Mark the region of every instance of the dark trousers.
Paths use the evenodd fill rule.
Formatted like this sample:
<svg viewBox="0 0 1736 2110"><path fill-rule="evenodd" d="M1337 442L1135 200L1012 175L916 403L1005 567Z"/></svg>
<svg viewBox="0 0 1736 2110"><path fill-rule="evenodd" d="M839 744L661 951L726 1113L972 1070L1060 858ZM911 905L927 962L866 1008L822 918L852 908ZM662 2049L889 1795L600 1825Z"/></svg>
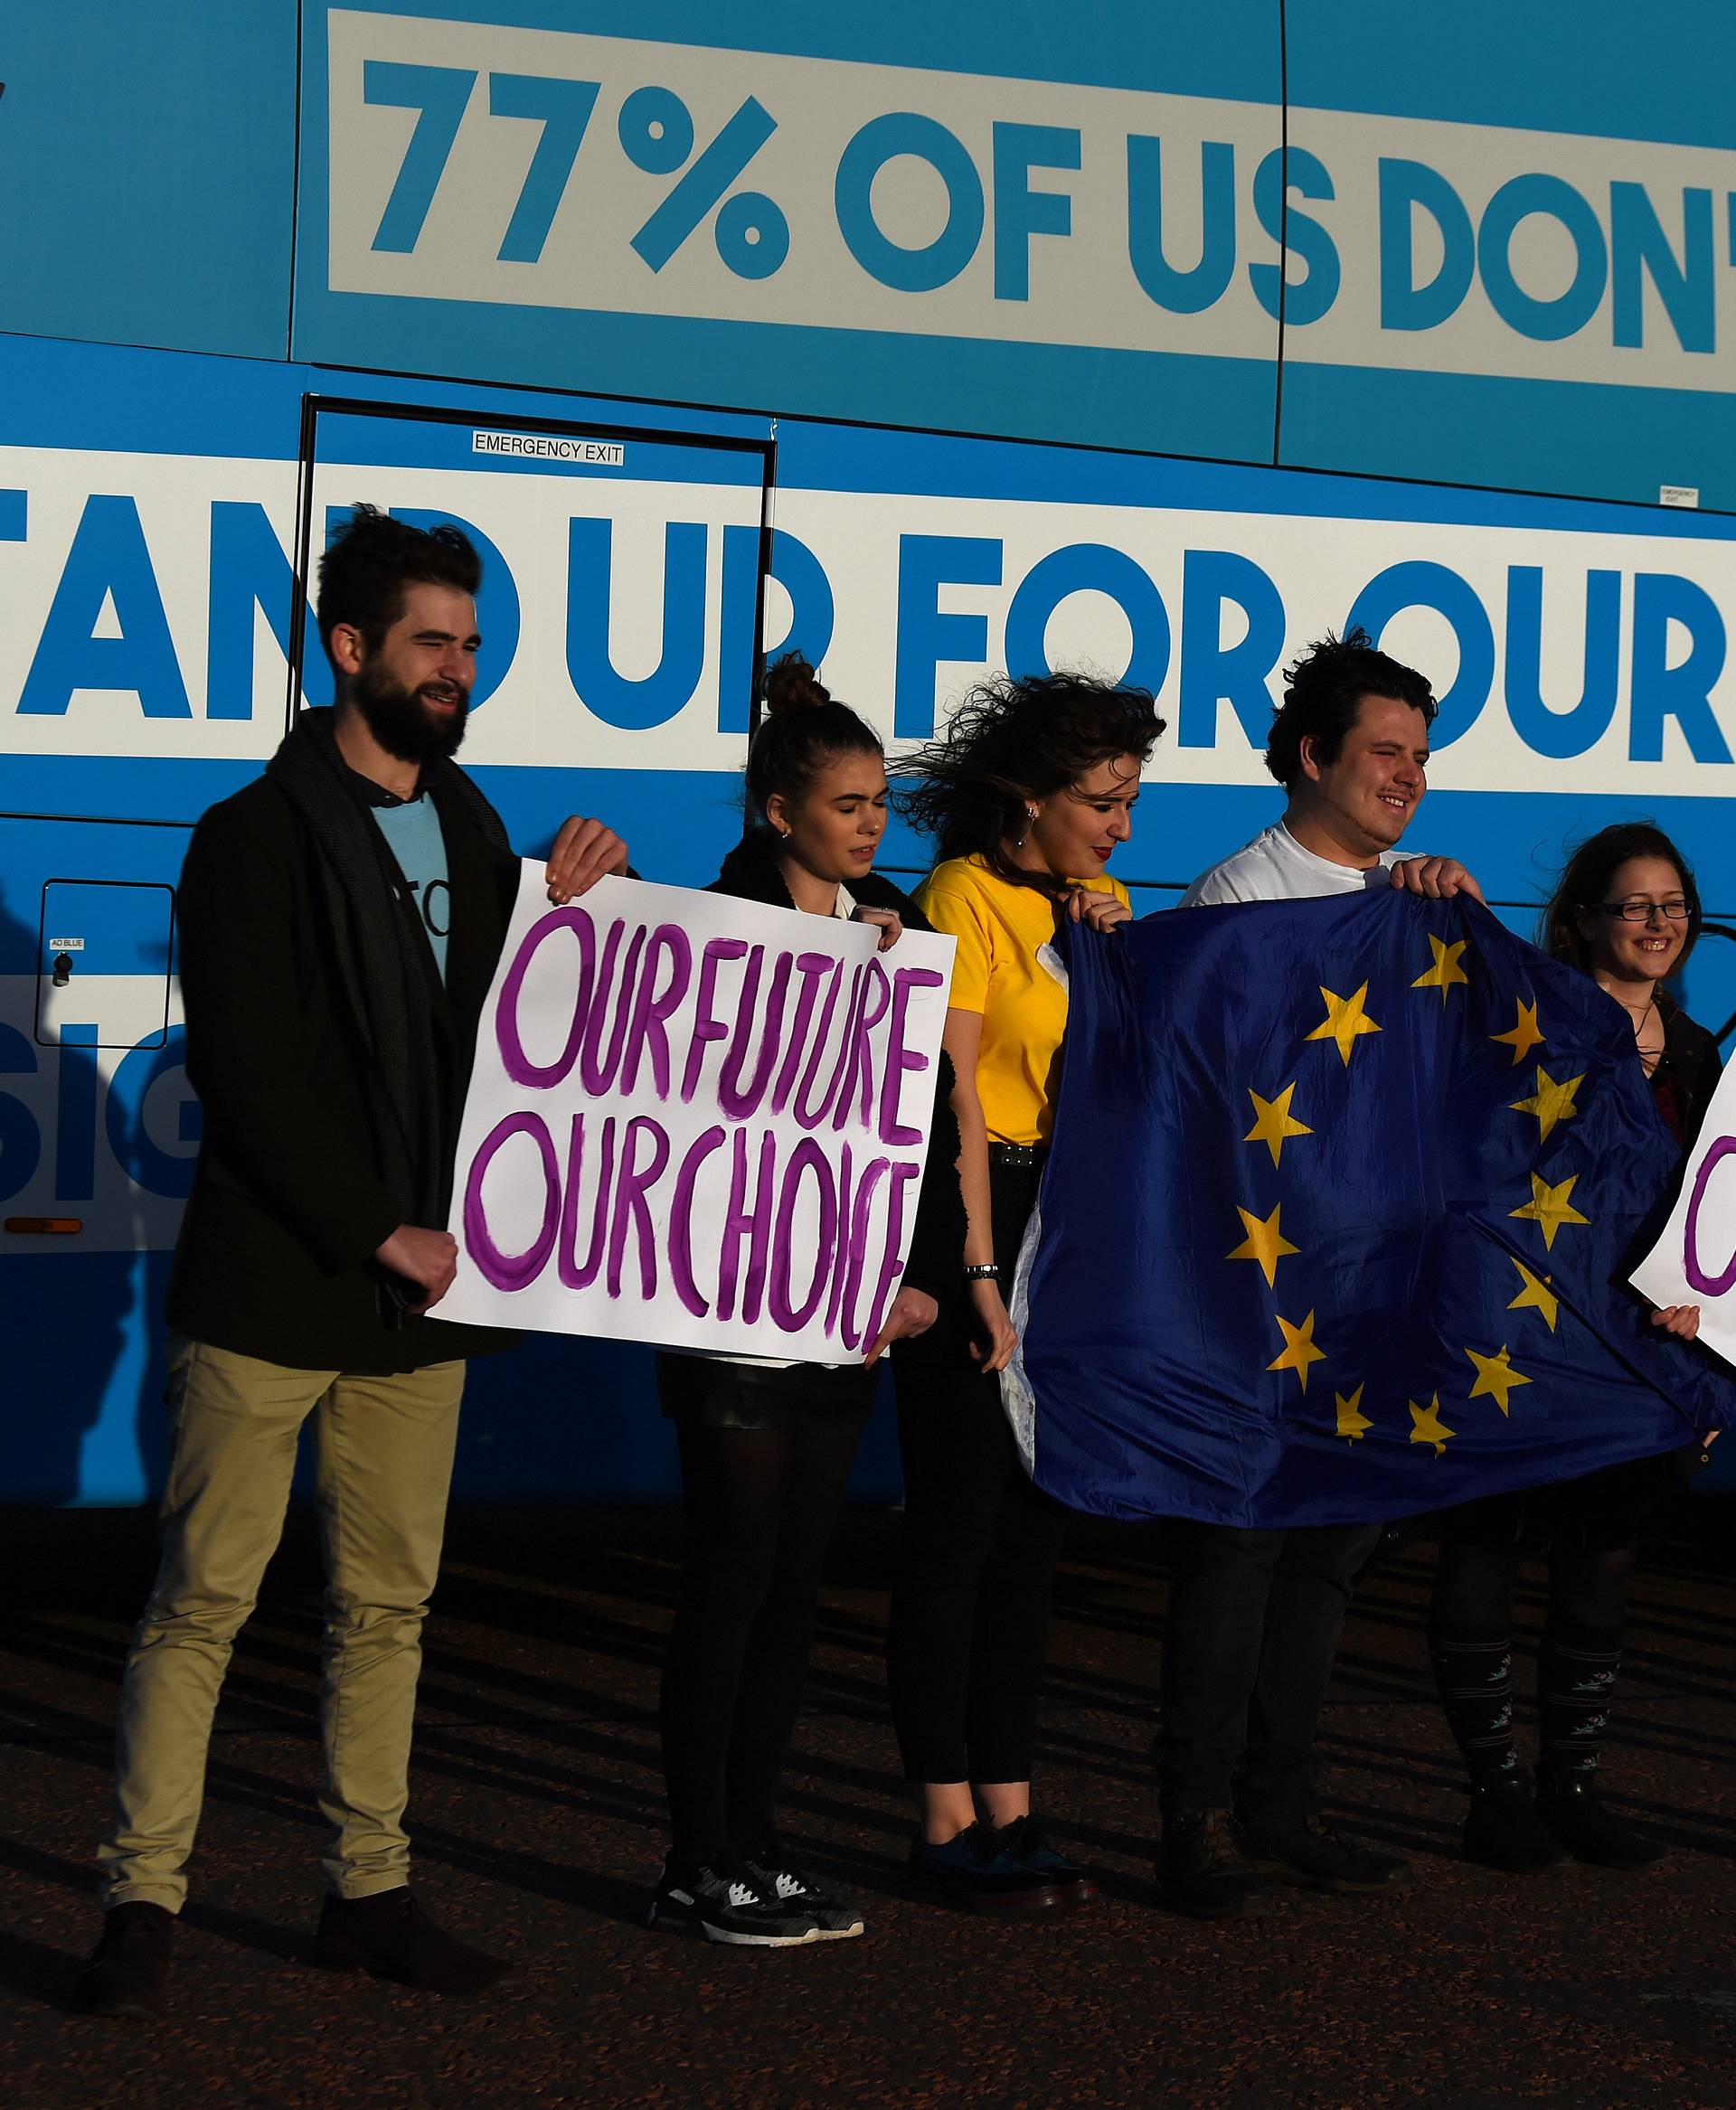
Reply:
<svg viewBox="0 0 1736 2110"><path fill-rule="evenodd" d="M1317 1812L1319 1763L1315 1737L1355 1576L1379 1542L1379 1525L1262 1530L1178 1521L1169 1527L1171 1573L1162 1672L1163 1727L1157 1747L1160 1800L1165 1820L1213 1808L1233 1808L1248 1822L1288 1823Z"/></svg>
<svg viewBox="0 0 1736 2110"><path fill-rule="evenodd" d="M660 1700L660 1728L675 1856L685 1864L715 1862L720 1856L763 1851L773 1832L778 1789L804 1685L825 1552L841 1506L860 1432L854 1420L817 1416L786 1429L678 1426L687 1526L687 1549L679 1599L665 1653Z"/></svg>
<svg viewBox="0 0 1736 2110"><path fill-rule="evenodd" d="M893 1359L906 1509L887 1640L890 1695L906 1777L922 1783L1000 1783L1029 1780L1046 1653L1053 1572L1067 1523L1067 1511L1035 1488L1024 1472L1001 1405L998 1376L985 1376L968 1352L974 1328L967 1305L956 1305L944 1313L932 1335L900 1347ZM995 1254L1007 1291L1041 1171L994 1165L992 1193Z"/></svg>

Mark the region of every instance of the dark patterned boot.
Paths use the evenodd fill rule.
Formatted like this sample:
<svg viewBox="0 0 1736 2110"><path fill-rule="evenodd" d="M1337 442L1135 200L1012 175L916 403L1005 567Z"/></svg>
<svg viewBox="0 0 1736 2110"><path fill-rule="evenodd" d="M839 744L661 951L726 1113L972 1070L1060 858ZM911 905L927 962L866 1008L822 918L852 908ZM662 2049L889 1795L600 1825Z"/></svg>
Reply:
<svg viewBox="0 0 1736 2110"><path fill-rule="evenodd" d="M1505 1873L1532 1874L1564 1865L1570 1857L1541 1817L1529 1773L1516 1763L1507 1769L1483 1775L1473 1782L1470 1808L1462 1839L1463 1858L1477 1864Z"/></svg>
<svg viewBox="0 0 1736 2110"><path fill-rule="evenodd" d="M1629 1872L1653 1866L1666 1857L1666 1848L1616 1818L1601 1802L1596 1772L1540 1776L1537 1805L1539 1816L1553 1838L1575 1860Z"/></svg>
<svg viewBox="0 0 1736 2110"><path fill-rule="evenodd" d="M1554 1631L1545 1633L1540 1654L1538 1688L1542 1758L1539 1772L1539 1811L1552 1835L1577 1861L1636 1871L1664 1860L1666 1849L1612 1815L1598 1794L1601 1751L1620 1663L1619 1634Z"/></svg>

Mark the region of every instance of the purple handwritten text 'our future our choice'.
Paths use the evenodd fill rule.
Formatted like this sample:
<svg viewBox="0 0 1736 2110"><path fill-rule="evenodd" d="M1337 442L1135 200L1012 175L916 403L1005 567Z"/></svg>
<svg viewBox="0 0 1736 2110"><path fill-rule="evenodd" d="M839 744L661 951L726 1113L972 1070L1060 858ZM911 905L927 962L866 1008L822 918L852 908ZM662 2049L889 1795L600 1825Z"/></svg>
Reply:
<svg viewBox="0 0 1736 2110"><path fill-rule="evenodd" d="M652 1298L665 1286L689 1314L797 1333L816 1323L849 1350L873 1338L901 1275L923 1130L902 1118L906 1079L930 1069L930 1058L906 1046L907 1011L913 995L944 986L942 974L719 936L697 943L679 924L599 923L574 904L542 916L524 937L502 984L493 1024L504 1071L521 1089L549 1091L573 1079L587 1097L678 1102L718 1116L678 1152L665 1123L650 1111L587 1107L569 1115L563 1149L539 1112L523 1107L497 1123L473 1156L463 1201L466 1248L481 1273L501 1291L524 1290L552 1266L563 1287ZM505 1250L490 1229L483 1182L497 1153L518 1135L533 1144L544 1204L533 1237L518 1251ZM531 973L561 975L571 1013L559 1051L528 1051L520 1031L519 999ZM728 1201L697 1221L696 1187L717 1153L728 1177Z"/></svg>

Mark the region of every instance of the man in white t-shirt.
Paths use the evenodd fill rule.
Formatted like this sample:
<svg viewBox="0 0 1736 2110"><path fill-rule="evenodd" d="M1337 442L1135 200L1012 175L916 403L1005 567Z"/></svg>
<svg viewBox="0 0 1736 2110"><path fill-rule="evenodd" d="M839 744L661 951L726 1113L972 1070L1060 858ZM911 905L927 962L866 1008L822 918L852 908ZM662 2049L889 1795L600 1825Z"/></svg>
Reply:
<svg viewBox="0 0 1736 2110"><path fill-rule="evenodd" d="M1196 878L1181 897L1181 907L1316 897L1391 884L1432 899L1482 890L1456 860L1420 855L1402 858L1396 848L1426 790L1429 730L1438 708L1426 678L1372 646L1366 633L1357 629L1343 641L1327 638L1288 671L1284 702L1275 713L1266 754L1267 767L1288 794L1285 814L1241 849Z"/></svg>
<svg viewBox="0 0 1736 2110"><path fill-rule="evenodd" d="M1409 1880L1403 1859L1344 1839L1320 1820L1316 1732L1354 1579L1380 1540L1379 1525L1262 1530L1178 1521L1170 1525L1171 1583L1165 1629L1159 1785L1165 1830L1158 1864L1160 1895L1178 1910L1204 1918L1240 1917L1265 1909L1275 1880L1335 1893L1392 1890ZM1182 907L1306 898L1392 885L1433 899L1481 890L1461 863L1437 856L1400 857L1397 846L1425 792L1429 730L1438 708L1426 678L1382 653L1358 629L1341 641L1327 637L1288 671L1284 701L1275 713L1265 758L1289 797L1282 818L1192 882Z"/></svg>

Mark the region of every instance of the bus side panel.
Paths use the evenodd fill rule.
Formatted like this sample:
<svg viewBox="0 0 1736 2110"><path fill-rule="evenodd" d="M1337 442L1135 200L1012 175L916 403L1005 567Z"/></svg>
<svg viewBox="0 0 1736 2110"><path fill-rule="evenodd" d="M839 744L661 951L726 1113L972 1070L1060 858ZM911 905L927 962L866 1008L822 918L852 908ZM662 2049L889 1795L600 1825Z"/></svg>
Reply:
<svg viewBox="0 0 1736 2110"><path fill-rule="evenodd" d="M1121 872L1151 909L1279 810L1260 754L1271 698L1290 655L1383 590L1375 622L1391 648L1431 670L1447 702L1417 846L1461 856L1523 929L1571 835L1642 810L1673 831L1697 863L1709 909L1736 925L1736 876L1727 835L1731 675L1710 619L1728 599L1729 521L1116 455L785 423L779 448L766 644L798 643L901 750L925 735L970 681L999 665L1087 664L1150 683L1168 720ZM199 1125L179 1069L172 960L142 890L172 887L191 820L259 768L285 722L302 376L291 370L74 347L103 410L99 436L77 419L75 393L16 395L0 461L0 551L16 617L0 645L0 722L15 811L87 818L0 820L0 1177L7 1216L80 1226L0 1233L0 1320L18 1346L0 1493L82 1501L137 1500L160 1475L160 1294ZM621 677L646 676L679 629L720 636L731 548L758 557L756 527L706 528L706 562L680 588L655 560L618 563L602 588L575 589L563 513L551 545L516 553L514 486L504 483L476 523L517 565L518 650L537 680L524 709L506 685L480 711L467 755L524 851L542 849L564 812L595 812L619 828L646 876L704 884L736 834L745 698L693 688L657 725L607 723L570 679L604 637ZM674 1490L673 1447L656 1409L646 1352L546 1337L476 1367L463 1439L460 1493L665 1496ZM631 423L632 407L326 373L321 388L421 404ZM1686 1001L1713 1028L1736 1008L1735 946L1709 937L1688 973ZM864 1449L857 1492L887 1494L897 1482L884 1409ZM346 494L397 503L396 466L363 455L347 465ZM1615 658L1596 652L1588 608L1598 594L1617 612ZM1531 666L1515 645L1527 592L1543 609ZM900 828L884 862L913 876L926 852ZM603 500L575 484L571 519L594 519ZM0 339L21 373L48 354Z"/></svg>
<svg viewBox="0 0 1736 2110"><path fill-rule="evenodd" d="M0 1424L0 1499L57 1502L137 1502L161 1484L165 1447L161 1312L172 1244L199 1142L201 1108L186 1085L179 998L172 955L172 901L187 831L114 824L3 819L0 829L0 1325L9 1348L5 1415Z"/></svg>

